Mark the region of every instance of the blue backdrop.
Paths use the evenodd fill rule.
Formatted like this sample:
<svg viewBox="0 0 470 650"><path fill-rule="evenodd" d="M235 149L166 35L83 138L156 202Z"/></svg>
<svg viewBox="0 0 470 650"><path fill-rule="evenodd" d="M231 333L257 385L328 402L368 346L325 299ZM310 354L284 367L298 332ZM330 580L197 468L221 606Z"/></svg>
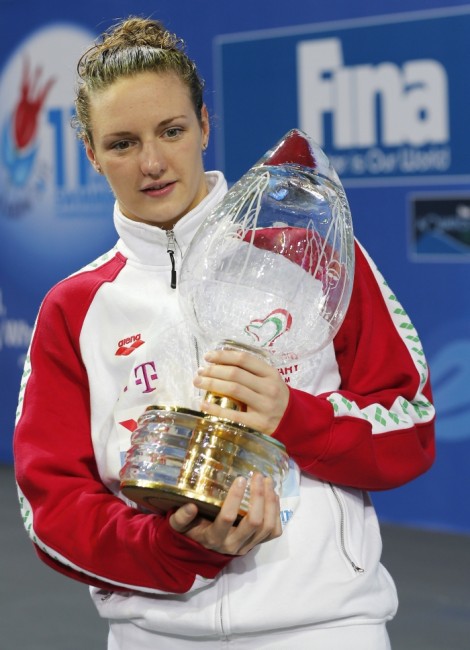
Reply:
<svg viewBox="0 0 470 650"><path fill-rule="evenodd" d="M408 0L406 6L397 0L379 2L335 0L325 3L297 0L280 4L265 0L228 2L217 0L169 2L86 0L74 6L58 8L53 0L45 0L40 5L0 2L0 371L2 394L0 414L0 461L12 462L11 441L21 372L39 304L50 286L111 247L115 240L111 217L112 198L104 180L91 172L69 123L73 104L75 62L87 43L116 19L132 13L155 16L183 36L206 81L206 99L212 118L212 135L206 166L222 168L234 182L291 127L303 128L326 149L343 181L352 209L356 234L367 248L417 326L430 362L437 410L437 461L429 473L401 489L373 495L382 520L470 532L469 479L470 439L470 302L466 292L470 277L470 172L468 167L470 82L467 65L470 30L470 3Z"/></svg>

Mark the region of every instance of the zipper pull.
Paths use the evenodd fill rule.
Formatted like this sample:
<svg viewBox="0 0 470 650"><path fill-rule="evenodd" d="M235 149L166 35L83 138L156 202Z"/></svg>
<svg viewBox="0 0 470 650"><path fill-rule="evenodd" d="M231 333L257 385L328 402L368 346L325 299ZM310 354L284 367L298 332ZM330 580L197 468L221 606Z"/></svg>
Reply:
<svg viewBox="0 0 470 650"><path fill-rule="evenodd" d="M175 259L174 255L176 250L176 243L174 234L173 230L167 230L166 232L168 240L167 245L167 251L170 256L171 264L171 288L175 289L177 280Z"/></svg>

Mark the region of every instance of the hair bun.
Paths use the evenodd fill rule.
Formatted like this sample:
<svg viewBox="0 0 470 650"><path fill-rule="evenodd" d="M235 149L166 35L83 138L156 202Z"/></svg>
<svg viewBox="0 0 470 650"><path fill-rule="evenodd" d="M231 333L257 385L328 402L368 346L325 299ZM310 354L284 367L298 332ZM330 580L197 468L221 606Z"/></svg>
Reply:
<svg viewBox="0 0 470 650"><path fill-rule="evenodd" d="M113 27L104 34L102 42L110 49L126 47L134 47L144 46L169 50L184 50L184 41L165 28L162 22L155 20L146 19L137 17L130 17Z"/></svg>

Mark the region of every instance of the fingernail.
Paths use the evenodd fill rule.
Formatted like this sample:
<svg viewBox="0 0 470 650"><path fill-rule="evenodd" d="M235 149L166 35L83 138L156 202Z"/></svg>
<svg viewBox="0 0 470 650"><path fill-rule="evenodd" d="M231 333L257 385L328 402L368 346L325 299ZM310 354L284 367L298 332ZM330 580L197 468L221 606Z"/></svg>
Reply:
<svg viewBox="0 0 470 650"><path fill-rule="evenodd" d="M265 476L264 479L265 483L270 489L274 489L274 481L272 477L270 476Z"/></svg>
<svg viewBox="0 0 470 650"><path fill-rule="evenodd" d="M236 486L242 488L246 487L246 482L247 484L246 478L240 476L235 479Z"/></svg>

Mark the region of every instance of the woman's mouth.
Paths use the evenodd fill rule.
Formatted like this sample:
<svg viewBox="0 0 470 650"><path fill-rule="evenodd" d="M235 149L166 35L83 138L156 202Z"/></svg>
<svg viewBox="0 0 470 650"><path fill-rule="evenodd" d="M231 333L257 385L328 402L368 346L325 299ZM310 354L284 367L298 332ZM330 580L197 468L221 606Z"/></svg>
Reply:
<svg viewBox="0 0 470 650"><path fill-rule="evenodd" d="M141 191L148 196L153 197L162 197L170 194L175 186L176 181L169 181L171 182L160 183L156 183L150 184L142 189Z"/></svg>

